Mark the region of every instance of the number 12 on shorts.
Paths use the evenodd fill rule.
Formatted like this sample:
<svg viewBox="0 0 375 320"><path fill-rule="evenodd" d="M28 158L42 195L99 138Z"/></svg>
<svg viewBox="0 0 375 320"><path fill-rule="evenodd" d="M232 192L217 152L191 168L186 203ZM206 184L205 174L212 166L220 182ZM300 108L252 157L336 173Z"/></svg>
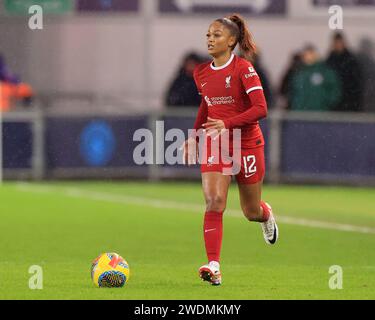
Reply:
<svg viewBox="0 0 375 320"><path fill-rule="evenodd" d="M256 163L256 157L253 155L243 156L243 161L245 173L245 178L248 178L252 176L256 173L257 169L255 165Z"/></svg>

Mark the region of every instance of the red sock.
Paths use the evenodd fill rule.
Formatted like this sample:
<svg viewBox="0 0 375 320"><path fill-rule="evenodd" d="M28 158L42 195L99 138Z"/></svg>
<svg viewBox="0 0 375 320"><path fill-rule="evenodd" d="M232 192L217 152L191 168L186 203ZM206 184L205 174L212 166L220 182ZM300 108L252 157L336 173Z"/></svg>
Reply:
<svg viewBox="0 0 375 320"><path fill-rule="evenodd" d="M268 220L270 215L270 211L268 207L264 201L261 201L260 205L263 210L263 218L262 216L263 222L269 221Z"/></svg>
<svg viewBox="0 0 375 320"><path fill-rule="evenodd" d="M209 261L215 261L220 262L220 255L222 240L222 236L223 226L222 222L223 212L215 212L211 211L205 213L204 222L204 237L207 256Z"/></svg>

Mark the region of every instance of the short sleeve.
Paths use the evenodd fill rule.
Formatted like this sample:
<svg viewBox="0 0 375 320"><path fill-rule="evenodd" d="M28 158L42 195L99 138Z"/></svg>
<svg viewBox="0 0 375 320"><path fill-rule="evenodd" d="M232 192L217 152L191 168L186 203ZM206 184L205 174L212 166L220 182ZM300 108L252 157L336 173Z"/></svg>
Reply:
<svg viewBox="0 0 375 320"><path fill-rule="evenodd" d="M196 87L199 95L203 95L202 94L200 83L198 76L198 74L199 66L197 66L194 70L193 75Z"/></svg>
<svg viewBox="0 0 375 320"><path fill-rule="evenodd" d="M253 66L249 63L249 65L245 65L240 68L240 78L243 85L247 94L248 94L256 90L263 90L262 84L260 79L256 71Z"/></svg>

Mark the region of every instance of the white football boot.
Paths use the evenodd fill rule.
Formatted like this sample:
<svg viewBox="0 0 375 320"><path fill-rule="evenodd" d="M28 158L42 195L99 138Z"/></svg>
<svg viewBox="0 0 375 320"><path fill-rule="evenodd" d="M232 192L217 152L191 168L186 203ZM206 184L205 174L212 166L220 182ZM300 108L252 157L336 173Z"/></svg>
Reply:
<svg viewBox="0 0 375 320"><path fill-rule="evenodd" d="M272 210L271 206L267 203L265 203L267 207L268 207L270 211L270 215L268 221L261 223L261 226L263 231L263 235L266 242L268 244L272 245L276 243L278 239L278 229Z"/></svg>
<svg viewBox="0 0 375 320"><path fill-rule="evenodd" d="M219 263L215 261L211 261L209 264L205 264L199 268L199 275L202 280L210 282L211 284L216 286L221 284L222 280L220 271L220 267Z"/></svg>

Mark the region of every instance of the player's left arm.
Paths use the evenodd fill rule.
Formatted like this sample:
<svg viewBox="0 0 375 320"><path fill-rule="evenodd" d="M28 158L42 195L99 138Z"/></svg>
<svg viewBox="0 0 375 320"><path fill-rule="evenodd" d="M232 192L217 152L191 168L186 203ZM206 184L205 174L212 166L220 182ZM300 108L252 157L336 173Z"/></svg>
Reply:
<svg viewBox="0 0 375 320"><path fill-rule="evenodd" d="M253 67L249 64L240 68L239 74L243 90L247 93L250 100L250 108L244 112L225 120L215 119L208 117L206 123L202 126L208 130L216 130L220 132L225 129L239 128L260 120L267 116L267 104L260 78Z"/></svg>
<svg viewBox="0 0 375 320"><path fill-rule="evenodd" d="M267 116L267 103L265 98L262 84L260 79L257 73L254 68L250 65L241 68L239 76L244 89L248 95L250 102L250 108L244 112L238 115L228 119L224 120L225 128L229 129L242 127L251 123L261 120Z"/></svg>

